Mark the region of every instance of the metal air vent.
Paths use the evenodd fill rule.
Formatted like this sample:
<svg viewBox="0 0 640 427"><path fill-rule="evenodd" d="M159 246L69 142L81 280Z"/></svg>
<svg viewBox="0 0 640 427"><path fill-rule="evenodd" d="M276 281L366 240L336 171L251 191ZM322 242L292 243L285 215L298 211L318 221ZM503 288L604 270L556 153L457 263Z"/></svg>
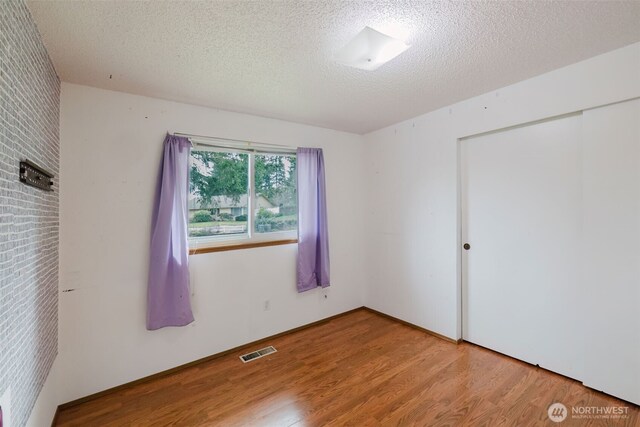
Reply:
<svg viewBox="0 0 640 427"><path fill-rule="evenodd" d="M245 363L260 358L277 351L273 346L269 346L259 350L240 356L240 358L244 364Z"/></svg>

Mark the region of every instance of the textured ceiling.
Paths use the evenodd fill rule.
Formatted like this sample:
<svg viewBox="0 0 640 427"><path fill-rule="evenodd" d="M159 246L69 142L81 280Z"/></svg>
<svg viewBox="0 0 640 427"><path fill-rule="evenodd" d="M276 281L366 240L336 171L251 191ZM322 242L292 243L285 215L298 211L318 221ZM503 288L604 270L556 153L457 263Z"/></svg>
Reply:
<svg viewBox="0 0 640 427"><path fill-rule="evenodd" d="M27 2L58 72L63 81L225 109L359 133L365 133L438 108L640 40L640 1L619 2L607 1L511 1L489 2L465 1L260 1L157 1L143 2L121 1L31 1ZM403 35L412 48L375 71L359 70L335 63L331 56L367 25L392 35Z"/></svg>

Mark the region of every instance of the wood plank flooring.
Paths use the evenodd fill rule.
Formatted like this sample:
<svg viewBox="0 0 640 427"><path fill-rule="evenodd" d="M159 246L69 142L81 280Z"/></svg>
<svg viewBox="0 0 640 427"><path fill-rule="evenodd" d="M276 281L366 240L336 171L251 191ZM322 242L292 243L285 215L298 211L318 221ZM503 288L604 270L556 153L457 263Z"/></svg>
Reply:
<svg viewBox="0 0 640 427"><path fill-rule="evenodd" d="M545 425L581 426L640 425L640 407L589 389L575 381L468 343L456 345L368 311L359 310L324 323L265 342L276 347L278 352L243 365L237 356L247 351L239 351L158 379L121 390L61 411L56 425L63 426L378 426L416 425L425 426L522 426ZM628 406L627 419L577 419L569 417L560 424L552 423L547 417L547 408L553 402L561 402L571 411L572 406Z"/></svg>

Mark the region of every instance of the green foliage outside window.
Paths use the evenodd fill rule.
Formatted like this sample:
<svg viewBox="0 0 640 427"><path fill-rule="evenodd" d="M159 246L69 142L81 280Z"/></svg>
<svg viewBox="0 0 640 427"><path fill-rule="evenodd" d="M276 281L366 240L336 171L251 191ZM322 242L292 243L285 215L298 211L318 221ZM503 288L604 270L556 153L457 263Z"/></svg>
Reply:
<svg viewBox="0 0 640 427"><path fill-rule="evenodd" d="M209 222L213 220L212 216L209 212L205 210L201 210L194 213L192 217L191 222L197 222L195 223L205 222Z"/></svg>
<svg viewBox="0 0 640 427"><path fill-rule="evenodd" d="M246 233L247 214L244 213L248 207L247 198L249 191L249 167L250 155L242 153L205 151L192 151L190 171L190 194L196 198L200 210L191 214L189 230L190 236L201 236ZM297 225L296 155L282 155L256 154L252 156L254 162L255 196L254 200L255 229L258 233L278 231L295 230Z"/></svg>
<svg viewBox="0 0 640 427"><path fill-rule="evenodd" d="M190 190L204 203L216 196L227 196L237 202L242 194L247 194L248 184L248 155L235 153L200 151L193 151L190 175ZM269 155L255 155L255 184L257 193L262 195L277 206L295 204L296 190L296 156Z"/></svg>

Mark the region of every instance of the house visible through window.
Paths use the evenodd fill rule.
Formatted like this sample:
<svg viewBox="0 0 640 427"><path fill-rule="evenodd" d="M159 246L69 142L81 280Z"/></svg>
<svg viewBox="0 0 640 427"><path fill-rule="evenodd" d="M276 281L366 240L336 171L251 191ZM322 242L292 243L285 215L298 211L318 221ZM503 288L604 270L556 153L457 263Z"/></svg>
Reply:
<svg viewBox="0 0 640 427"><path fill-rule="evenodd" d="M192 246L201 243L234 240L265 240L297 237L296 155L292 153L255 153L221 149L200 149L199 147L192 150L190 168L189 219L189 236Z"/></svg>

